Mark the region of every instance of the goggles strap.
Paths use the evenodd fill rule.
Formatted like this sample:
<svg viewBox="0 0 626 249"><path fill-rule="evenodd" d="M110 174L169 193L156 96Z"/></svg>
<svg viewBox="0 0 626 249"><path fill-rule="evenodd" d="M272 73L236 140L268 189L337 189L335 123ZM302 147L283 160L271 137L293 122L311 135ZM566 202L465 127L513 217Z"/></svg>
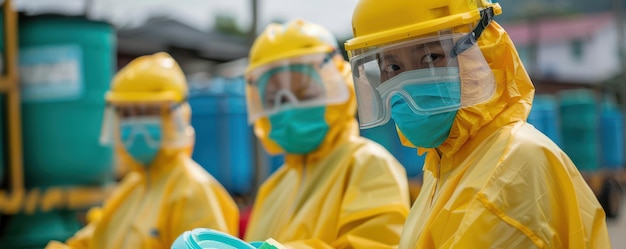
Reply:
<svg viewBox="0 0 626 249"><path fill-rule="evenodd" d="M493 19L494 15L493 7L489 7L480 11L481 18L480 18L479 22L473 31L460 39L460 40L456 42L451 54L453 58L470 48L472 46L476 44L477 40L480 36L484 30L490 23Z"/></svg>

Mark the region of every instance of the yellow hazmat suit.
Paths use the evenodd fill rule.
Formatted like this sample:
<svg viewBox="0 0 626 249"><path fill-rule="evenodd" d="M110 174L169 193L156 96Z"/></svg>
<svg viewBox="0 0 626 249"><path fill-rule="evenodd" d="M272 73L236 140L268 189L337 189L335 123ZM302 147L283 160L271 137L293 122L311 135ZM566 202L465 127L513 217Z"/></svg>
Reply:
<svg viewBox="0 0 626 249"><path fill-rule="evenodd" d="M289 248L392 248L397 246L402 227L409 209L409 194L405 170L389 152L379 145L358 135L358 128L355 118L356 104L349 66L338 53L334 55L329 63L341 76L340 81L326 84L339 84L347 86L346 99L341 103L326 106L324 119L329 128L319 147L307 153L286 153L285 164L263 183L257 195L245 237L246 242L272 238ZM317 52L332 53L336 47L336 39L322 39L331 33L316 25L300 20L296 20L284 25L269 25L256 41L251 51L249 72L257 67L273 62L268 57L278 60ZM268 116L254 120L254 132L271 154L280 153L284 149L270 138L272 128ZM248 84L248 99L250 107L255 90Z"/></svg>
<svg viewBox="0 0 626 249"><path fill-rule="evenodd" d="M95 212L91 222L66 242L67 246L56 243L50 243L47 248L169 248L178 235L188 230L199 227L210 228L236 235L238 231L238 208L225 189L208 173L190 158L193 141L193 129L189 126L190 112L189 104L184 102L187 90L184 75L174 60L166 53L158 53L153 55L137 58L119 72L114 79L111 89L107 95L107 102L112 106L135 103L149 104L165 101L172 101L178 103L177 111L163 112L163 141L154 160L148 166L138 163L126 150L119 139L118 120L112 120L117 155L121 162L129 166L131 172L125 176L115 191L105 203L101 211ZM176 123L182 124L182 132L174 132ZM182 119L177 121L174 115ZM174 137L178 143L172 142Z"/></svg>
<svg viewBox="0 0 626 249"><path fill-rule="evenodd" d="M413 206L404 228L399 248L610 248L604 213L596 198L568 156L548 138L526 122L534 95L534 88L508 35L497 23L491 22L480 35L478 45L491 69L496 86L492 97L481 103L460 108L456 114L448 136L440 146L430 149L419 148L420 153L427 152L422 189ZM447 0L432 1L428 4L406 0L396 1L390 4L369 0L360 0L352 20L356 38L346 43L346 49L355 54L365 46L375 46L393 41L393 36L405 38L444 29L443 25L458 25L477 22L479 11L474 1ZM398 16L427 17L435 20L385 19L391 22L407 21L403 24L393 23L368 23L391 13ZM492 7L497 15L500 11L500 5L483 0L477 3L484 8ZM442 9L445 4L452 11L447 16L435 11L435 7ZM413 146L405 134L399 133L405 145Z"/></svg>
<svg viewBox="0 0 626 249"><path fill-rule="evenodd" d="M497 83L497 93L489 102L472 107L459 110L449 137L440 148L441 156L433 149L429 149L424 169L424 183L405 226L400 248L610 248L604 213L595 196L567 155L547 137L525 121L530 111L534 92L534 88L509 37L499 25L493 22L483 34L479 44L496 77Z"/></svg>

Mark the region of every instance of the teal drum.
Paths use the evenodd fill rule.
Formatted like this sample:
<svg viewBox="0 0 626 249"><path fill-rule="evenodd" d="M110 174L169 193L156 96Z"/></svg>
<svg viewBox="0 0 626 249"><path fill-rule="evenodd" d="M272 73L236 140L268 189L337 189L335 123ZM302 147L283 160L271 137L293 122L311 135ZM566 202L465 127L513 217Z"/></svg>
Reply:
<svg viewBox="0 0 626 249"><path fill-rule="evenodd" d="M19 21L19 62L22 104L25 177L26 188L74 185L101 185L113 180L114 172L111 147L103 147L99 142L104 106L104 95L111 81L115 68L115 32L113 27L107 23L91 21L77 17L43 16Z"/></svg>
<svg viewBox="0 0 626 249"><path fill-rule="evenodd" d="M624 131L623 116L622 112L614 101L608 100L604 100L600 120L600 132L599 132L602 151L602 167L614 170L620 170L624 168Z"/></svg>
<svg viewBox="0 0 626 249"><path fill-rule="evenodd" d="M594 92L588 89L577 89L575 90L567 90L559 92L560 104L560 115L562 123L562 144L565 151L580 171L587 172L598 171L600 163L600 145L598 136L599 122L599 114L600 109Z"/></svg>
<svg viewBox="0 0 626 249"><path fill-rule="evenodd" d="M533 105L528 117L527 121L534 126L540 131L550 138L553 142L560 146L561 146L561 133L560 126L558 105L557 101L555 97L551 95L536 95L533 101Z"/></svg>

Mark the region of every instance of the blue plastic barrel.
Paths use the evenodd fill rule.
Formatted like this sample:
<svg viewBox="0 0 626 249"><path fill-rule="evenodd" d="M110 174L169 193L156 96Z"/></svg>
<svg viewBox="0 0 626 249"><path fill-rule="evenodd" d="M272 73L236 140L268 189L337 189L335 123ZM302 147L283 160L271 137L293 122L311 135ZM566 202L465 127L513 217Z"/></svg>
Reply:
<svg viewBox="0 0 626 249"><path fill-rule="evenodd" d="M560 112L563 149L572 160L580 171L597 171L600 163L600 146L598 137L599 115L598 116L599 109L596 103L595 93L591 90L585 89L577 89L575 90L567 90L559 92L560 104Z"/></svg>
<svg viewBox="0 0 626 249"><path fill-rule="evenodd" d="M225 119L222 119L223 124L221 135L221 140L226 150L223 165L231 167L226 173L231 181L226 183L232 188L235 193L247 194L252 190L253 168L253 159L252 144L253 140L251 127L248 124L247 112L245 94L245 81L241 78L235 78L229 80L225 87L225 95L223 99L221 108L225 114Z"/></svg>
<svg viewBox="0 0 626 249"><path fill-rule="evenodd" d="M395 133L395 124L391 119L386 125L378 126L373 128L363 129L360 130L360 135L373 141L381 145L391 152L394 148L395 143L394 138L396 141L398 136L393 134L392 129Z"/></svg>
<svg viewBox="0 0 626 249"><path fill-rule="evenodd" d="M283 154L275 155L270 155L266 152L264 148L262 148L263 153L262 156L262 160L264 160L267 167L268 172L268 176L272 174L277 170L283 165L285 161L285 157Z"/></svg>
<svg viewBox="0 0 626 249"><path fill-rule="evenodd" d="M216 78L211 80L207 88L191 90L189 102L192 108L192 125L196 131L196 142L194 152L192 156L198 163L210 173L232 194L248 194L252 189L252 184L254 175L252 146L252 131L247 122L247 116L243 78L227 79Z"/></svg>
<svg viewBox="0 0 626 249"><path fill-rule="evenodd" d="M406 170L407 176L411 178L421 176L423 173L423 166L425 162L425 155L420 155L422 156L417 155L417 149L403 146L399 141L394 145L394 149L391 151L398 161L404 166Z"/></svg>
<svg viewBox="0 0 626 249"><path fill-rule="evenodd" d="M528 123L533 124L536 128L547 136L552 140L558 145L561 146L561 134L559 122L558 105L555 97L551 95L537 95L534 99L532 108L528 118Z"/></svg>
<svg viewBox="0 0 626 249"><path fill-rule="evenodd" d="M269 159L270 172L272 173L274 172L282 166L285 162L285 156L283 155L273 155L275 156L270 156Z"/></svg>
<svg viewBox="0 0 626 249"><path fill-rule="evenodd" d="M221 182L220 171L220 167L227 167L219 165L220 163L221 152L218 145L219 137L219 129L218 116L219 118L218 108L219 96L207 94L208 95L202 95L199 93L195 93L199 95L190 95L189 101L192 111L192 116L191 123L195 130L196 139L192 158Z"/></svg>
<svg viewBox="0 0 626 249"><path fill-rule="evenodd" d="M416 149L403 146L400 141L396 129L395 123L391 119L387 124L369 129L362 129L360 132L362 136L380 144L384 147L405 167L408 177L416 177L421 175L425 157L425 155L419 156L418 157Z"/></svg>
<svg viewBox="0 0 626 249"><path fill-rule="evenodd" d="M610 103L608 100L604 102L600 119L600 138L602 150L602 166L612 169L620 169L624 167L624 138L623 115L614 103Z"/></svg>
<svg viewBox="0 0 626 249"><path fill-rule="evenodd" d="M528 123L533 125L537 130L541 131L545 129L543 126L544 125L543 120L542 122L543 117L542 113L539 111L537 111L538 107L538 105L534 100L532 108L528 116L527 121Z"/></svg>

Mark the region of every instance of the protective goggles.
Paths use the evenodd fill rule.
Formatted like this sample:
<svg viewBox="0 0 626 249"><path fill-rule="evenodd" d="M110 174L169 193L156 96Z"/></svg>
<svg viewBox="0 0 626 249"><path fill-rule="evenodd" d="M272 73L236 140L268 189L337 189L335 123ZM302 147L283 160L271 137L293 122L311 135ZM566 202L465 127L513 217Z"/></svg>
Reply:
<svg viewBox="0 0 626 249"><path fill-rule="evenodd" d="M131 144L136 136L144 136L149 146L153 147L157 146L171 148L178 148L188 146L192 141L192 132L189 124L185 121L182 109L179 104L175 104L167 102L155 103L133 104L129 103L121 104L108 104L105 110L101 134L100 139L100 143L104 145L110 145L117 140L123 144ZM125 141L121 138L128 139Z"/></svg>
<svg viewBox="0 0 626 249"><path fill-rule="evenodd" d="M469 34L459 33L455 34L445 34L419 38L370 49L361 54L357 54L350 59L352 68L358 105L358 115L361 128L370 128L382 125L390 120L391 99L399 97L403 98L413 112L420 115L429 115L456 110L483 102L489 99L495 91L495 80L489 66L477 45L463 42ZM461 50L458 45L460 42L464 44Z"/></svg>
<svg viewBox="0 0 626 249"><path fill-rule="evenodd" d="M248 84L247 91L247 104L250 124L262 117L266 117L282 111L297 108L320 106L343 103L348 100L349 94L345 81L336 66L331 60L335 53L319 53L277 61L250 71L246 76Z"/></svg>

